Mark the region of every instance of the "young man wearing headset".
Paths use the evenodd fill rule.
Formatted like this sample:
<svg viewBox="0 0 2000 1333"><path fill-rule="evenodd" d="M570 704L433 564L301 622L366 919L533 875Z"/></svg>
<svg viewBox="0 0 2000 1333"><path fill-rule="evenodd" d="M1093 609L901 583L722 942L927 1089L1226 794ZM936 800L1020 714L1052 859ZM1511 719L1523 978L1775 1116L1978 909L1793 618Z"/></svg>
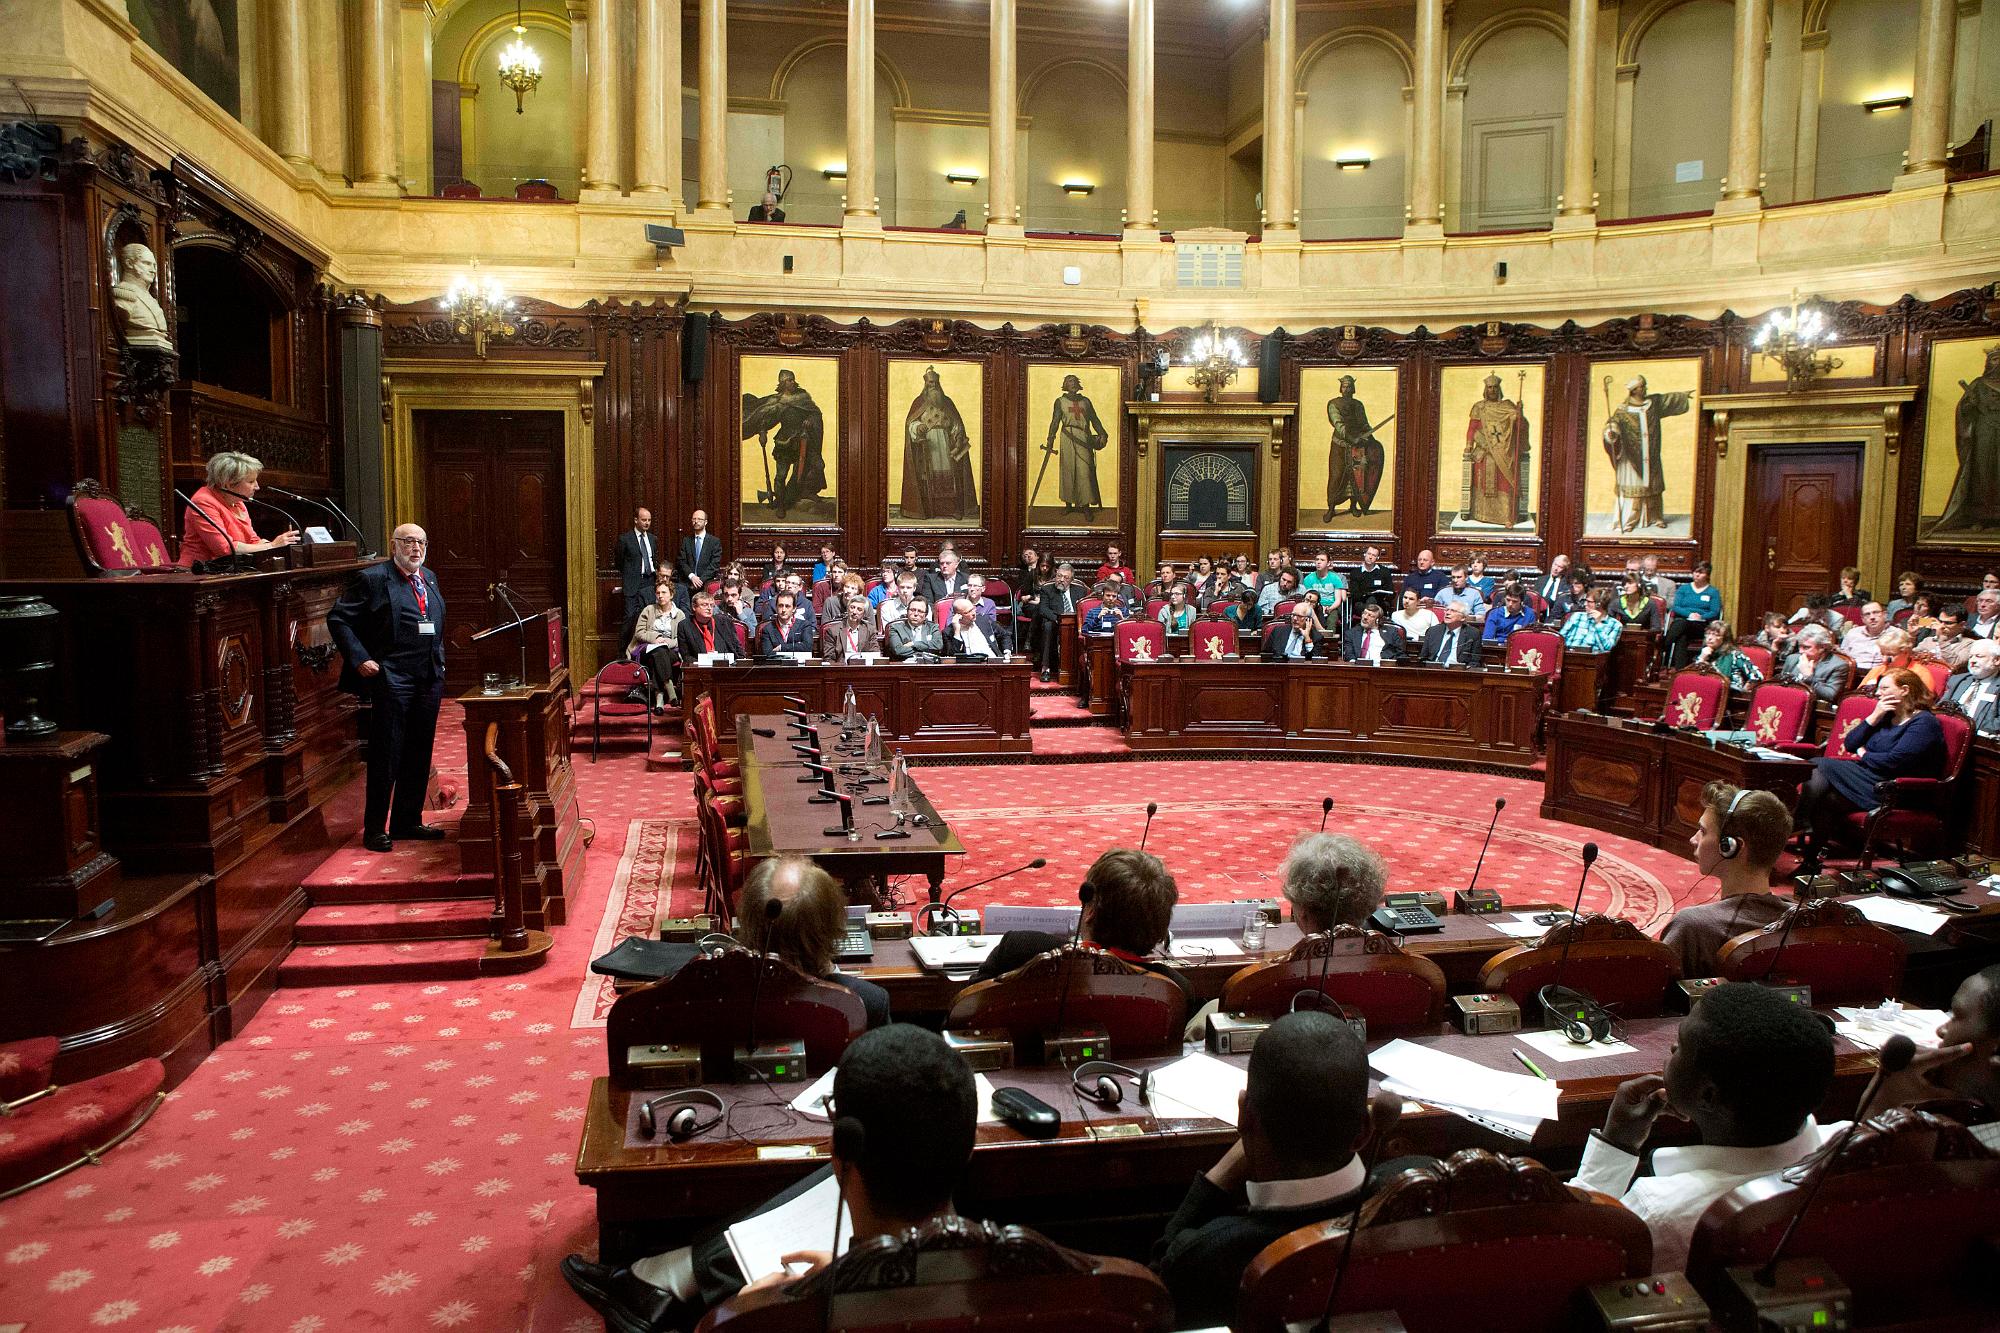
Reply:
<svg viewBox="0 0 2000 1333"><path fill-rule="evenodd" d="M1703 811L1696 831L1690 841L1701 876L1717 875L1721 884L1717 899L1678 911L1662 931L1661 941L1679 951L1683 977L1694 978L1715 976L1716 957L1723 944L1735 935L1756 930L1781 917L1791 904L1771 893L1777 863L1792 830L1792 817L1782 801L1772 793L1739 789L1720 782L1710 782L1702 792Z"/></svg>

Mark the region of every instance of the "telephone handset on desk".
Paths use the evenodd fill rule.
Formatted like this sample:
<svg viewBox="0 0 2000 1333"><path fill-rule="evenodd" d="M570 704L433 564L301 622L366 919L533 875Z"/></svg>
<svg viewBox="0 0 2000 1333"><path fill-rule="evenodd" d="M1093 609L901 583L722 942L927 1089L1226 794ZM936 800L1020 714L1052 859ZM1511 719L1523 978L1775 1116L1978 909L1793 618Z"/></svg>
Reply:
<svg viewBox="0 0 2000 1333"><path fill-rule="evenodd" d="M1386 894L1383 906L1370 915L1369 924L1374 928L1383 932L1401 935L1442 932L1443 924L1433 912L1418 901L1418 894Z"/></svg>
<svg viewBox="0 0 2000 1333"><path fill-rule="evenodd" d="M1955 895L1962 886L1955 874L1937 870L1927 865L1885 867L1876 871L1877 885L1881 891L1900 897L1912 899L1942 898Z"/></svg>

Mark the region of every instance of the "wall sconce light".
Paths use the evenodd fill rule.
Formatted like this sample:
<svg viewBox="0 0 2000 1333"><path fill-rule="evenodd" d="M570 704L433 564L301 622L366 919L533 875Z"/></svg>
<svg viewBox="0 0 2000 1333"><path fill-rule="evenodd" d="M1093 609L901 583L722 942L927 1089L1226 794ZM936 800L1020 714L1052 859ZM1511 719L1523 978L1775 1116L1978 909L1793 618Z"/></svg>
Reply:
<svg viewBox="0 0 2000 1333"><path fill-rule="evenodd" d="M1884 111L1905 109L1911 106L1913 100L1912 95L1906 93L1881 96L1862 100L1861 105L1865 112L1872 114Z"/></svg>
<svg viewBox="0 0 2000 1333"><path fill-rule="evenodd" d="M1066 181L1060 184L1061 190L1067 195L1074 197L1089 197L1094 191L1095 187L1092 183L1077 181Z"/></svg>
<svg viewBox="0 0 2000 1333"><path fill-rule="evenodd" d="M978 172L960 169L947 171L945 175L948 182L955 185L973 185L978 183L981 178Z"/></svg>
<svg viewBox="0 0 2000 1333"><path fill-rule="evenodd" d="M844 164L824 167L821 173L827 181L844 181L847 177L847 169Z"/></svg>
<svg viewBox="0 0 2000 1333"><path fill-rule="evenodd" d="M1372 156L1366 154L1354 153L1336 156L1333 160L1335 166L1342 171L1358 171L1365 170L1372 164Z"/></svg>

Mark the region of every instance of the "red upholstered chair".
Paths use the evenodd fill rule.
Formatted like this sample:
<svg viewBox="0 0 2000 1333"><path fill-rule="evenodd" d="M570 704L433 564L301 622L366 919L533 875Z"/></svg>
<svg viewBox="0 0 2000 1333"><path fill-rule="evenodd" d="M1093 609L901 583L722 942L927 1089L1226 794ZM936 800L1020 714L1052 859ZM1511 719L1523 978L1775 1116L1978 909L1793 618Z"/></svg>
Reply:
<svg viewBox="0 0 2000 1333"><path fill-rule="evenodd" d="M1577 1294L1590 1285L1649 1273L1652 1261L1651 1235L1642 1219L1605 1196L1568 1184L1534 1160L1465 1148L1439 1164L1405 1170L1383 1184L1362 1208L1334 1314L1394 1310L1409 1333L1531 1333L1569 1327ZM1245 1270L1238 1297L1235 1333L1274 1333L1315 1324L1323 1312L1347 1237L1344 1217L1295 1230L1262 1250Z"/></svg>
<svg viewBox="0 0 2000 1333"><path fill-rule="evenodd" d="M1152 1333L1172 1327L1172 1299L1158 1278L1137 1262L1070 1251L1025 1228L953 1217L936 1220L895 1237L882 1236L857 1245L830 1268L792 1283L742 1291L704 1317L699 1333L885 1333L1019 1333L1087 1329L1097 1333Z"/></svg>
<svg viewBox="0 0 2000 1333"><path fill-rule="evenodd" d="M150 517L132 510L94 479L83 479L76 484L67 500L71 531L86 571L96 577L178 572L178 568L159 527Z"/></svg>
<svg viewBox="0 0 2000 1333"><path fill-rule="evenodd" d="M1950 677L1950 670L1944 663L1928 659L1920 659L1910 662L1910 667L1924 676L1931 688L1934 697L1942 695Z"/></svg>
<svg viewBox="0 0 2000 1333"><path fill-rule="evenodd" d="M1121 664L1136 661L1156 661L1165 654L1166 638L1164 627L1156 621L1127 621L1117 626L1115 632L1115 660Z"/></svg>
<svg viewBox="0 0 2000 1333"><path fill-rule="evenodd" d="M1851 626L1859 626L1863 620L1863 605L1852 605L1832 608Z"/></svg>
<svg viewBox="0 0 2000 1333"><path fill-rule="evenodd" d="M1155 597L1147 599L1145 603L1145 618L1149 620L1157 620L1160 612L1167 604L1167 599Z"/></svg>
<svg viewBox="0 0 2000 1333"><path fill-rule="evenodd" d="M1266 623L1283 620L1289 616L1292 610L1297 603L1297 599L1282 599L1274 605L1270 616L1266 618Z"/></svg>
<svg viewBox="0 0 2000 1333"><path fill-rule="evenodd" d="M742 797L717 797L698 774L695 785L697 804L697 881L704 894L704 910L724 921L730 920L749 866L747 833L742 826Z"/></svg>
<svg viewBox="0 0 2000 1333"><path fill-rule="evenodd" d="M1717 974L1728 980L1809 985L1815 1005L1876 1003L1899 992L1908 950L1899 932L1871 922L1850 905L1828 898L1796 904L1782 917L1759 929L1739 934L1726 941L1717 957Z"/></svg>
<svg viewBox="0 0 2000 1333"><path fill-rule="evenodd" d="M1540 1015L1535 993L1555 979L1566 936L1571 936L1567 964L1562 969L1564 986L1578 989L1627 1018L1657 1016L1661 1011L1667 987L1681 976L1677 950L1644 935L1634 924L1621 918L1585 912L1579 922L1553 925L1538 942L1512 947L1492 957L1480 971L1478 989L1506 994L1520 1005L1525 1015Z"/></svg>
<svg viewBox="0 0 2000 1333"><path fill-rule="evenodd" d="M1767 679L1773 676L1775 667L1774 656L1770 649L1747 643L1738 643L1738 652L1756 666L1760 673Z"/></svg>
<svg viewBox="0 0 2000 1333"><path fill-rule="evenodd" d="M163 1101L164 1068L157 1059L145 1059L77 1084L57 1085L52 1077L60 1043L52 1036L0 1044L0 1200L90 1163L138 1130Z"/></svg>
<svg viewBox="0 0 2000 1333"><path fill-rule="evenodd" d="M1196 661L1216 661L1239 656L1238 630L1235 624L1227 620L1200 620L1191 627L1189 655Z"/></svg>
<svg viewBox="0 0 2000 1333"><path fill-rule="evenodd" d="M1895 1107L1861 1125L1840 1153L1786 1251L1792 1255L1817 1257L1827 1262L1854 1294L1852 1327L1992 1328L1990 1241L2000 1209L2000 1162L1959 1123L1925 1112ZM1688 1279L1713 1303L1728 1285L1727 1268L1765 1263L1799 1206L1807 1182L1790 1172L1765 1176L1737 1188L1709 1206L1694 1229L1687 1268Z"/></svg>
<svg viewBox="0 0 2000 1333"><path fill-rule="evenodd" d="M845 987L805 975L776 956L731 946L714 955L693 958L673 976L618 997L606 1019L610 1081L619 1088L633 1087L626 1067L630 1047L674 1043L700 1045L705 1078L724 1082L732 1072L734 1046L747 1043L753 1034L760 1040L786 1037L804 1042L808 1070L816 1075L835 1065L846 1045L865 1030L865 1009L859 996Z"/></svg>
<svg viewBox="0 0 2000 1333"><path fill-rule="evenodd" d="M1300 992L1318 992L1366 1019L1370 1032L1435 1030L1444 1017L1447 983L1441 969L1427 958L1405 952L1386 935L1350 925L1340 925L1325 933L1305 936L1285 957L1247 966L1230 975L1219 1002L1223 1011L1277 1017L1287 1012Z"/></svg>
<svg viewBox="0 0 2000 1333"><path fill-rule="evenodd" d="M1849 813L1848 828L1859 835L1862 866L1871 864L1875 849L1884 843L1907 853L1935 854L1962 846L1965 831L1962 822L1954 824L1957 786L1972 748L1974 734L1969 719L1954 705L1946 702L1933 710L1944 736L1946 759L1941 778L1896 778L1875 784L1876 805L1870 810Z"/></svg>
<svg viewBox="0 0 2000 1333"><path fill-rule="evenodd" d="M545 179L536 178L517 183L515 190L516 199L527 201L554 201L560 198L559 192L553 184Z"/></svg>
<svg viewBox="0 0 2000 1333"><path fill-rule="evenodd" d="M1523 670L1548 677L1552 684L1560 678L1564 647L1560 634L1541 629L1521 629L1509 636L1506 646L1505 666L1510 669Z"/></svg>
<svg viewBox="0 0 2000 1333"><path fill-rule="evenodd" d="M1728 681L1710 668L1703 666L1690 666L1675 673L1669 682L1662 717L1670 726L1706 730L1716 726L1728 697Z"/></svg>
<svg viewBox="0 0 2000 1333"><path fill-rule="evenodd" d="M476 199L481 197L480 187L475 183L462 180L456 180L443 185L440 192L443 198L452 199Z"/></svg>
<svg viewBox="0 0 2000 1333"><path fill-rule="evenodd" d="M1082 633L1085 620L1090 611L1102 605L1102 598L1088 597L1077 602L1075 612L1077 632Z"/></svg>
<svg viewBox="0 0 2000 1333"><path fill-rule="evenodd" d="M1775 747L1803 758L1809 758L1821 755L1830 758L1850 759L1855 756L1845 746L1844 739L1853 726L1866 719L1874 710L1876 702L1871 696L1851 694L1842 698L1836 706L1826 739L1819 745L1800 743Z"/></svg>
<svg viewBox="0 0 2000 1333"><path fill-rule="evenodd" d="M1172 978L1092 948L1072 944L1038 956L1004 976L971 985L957 995L944 1024L948 1030L1000 1029L1016 1037L1039 1036L1054 1030L1059 1015L1066 1026L1095 1026L1106 1030L1113 1051L1128 1055L1167 1054L1177 1051L1186 1015L1186 994Z"/></svg>
<svg viewBox="0 0 2000 1333"><path fill-rule="evenodd" d="M644 717L646 725L646 745L650 749L653 737L653 715L650 703L651 684L643 666L626 660L614 660L605 664L584 686L578 700L579 708L585 696L590 700L592 712L591 762L596 763L601 742L602 720L607 713L615 718ZM633 703L626 696L635 688L649 695L648 703Z"/></svg>
<svg viewBox="0 0 2000 1333"><path fill-rule="evenodd" d="M1755 732L1759 744L1768 747L1796 744L1801 741L1814 715L1814 697L1807 687L1766 681L1758 684L1752 691L1747 707L1745 726Z"/></svg>

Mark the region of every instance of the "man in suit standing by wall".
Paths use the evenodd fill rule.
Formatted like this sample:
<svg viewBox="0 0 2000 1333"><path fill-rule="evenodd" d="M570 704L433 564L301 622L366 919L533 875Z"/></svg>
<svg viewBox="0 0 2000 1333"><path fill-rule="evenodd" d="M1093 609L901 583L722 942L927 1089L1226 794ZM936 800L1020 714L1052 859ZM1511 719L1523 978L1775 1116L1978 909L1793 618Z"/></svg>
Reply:
<svg viewBox="0 0 2000 1333"><path fill-rule="evenodd" d="M630 641L638 616L645 605L653 599L654 574L659 558L657 540L652 533L652 517L648 509L641 507L634 510L632 526L618 537L614 549L614 563L619 575L623 592L624 618L618 642L622 644Z"/></svg>
<svg viewBox="0 0 2000 1333"><path fill-rule="evenodd" d="M692 512L690 534L681 540L677 567L693 588L705 587L718 576L722 567L722 550L719 542L708 530L708 517L703 510L697 509Z"/></svg>
<svg viewBox="0 0 2000 1333"><path fill-rule="evenodd" d="M358 572L328 614L328 629L344 659L339 688L371 701L363 844L370 851L389 852L395 839L439 840L445 832L421 822L444 679L444 601L435 577L424 566L428 545L425 530L409 522L394 529L391 560Z"/></svg>

